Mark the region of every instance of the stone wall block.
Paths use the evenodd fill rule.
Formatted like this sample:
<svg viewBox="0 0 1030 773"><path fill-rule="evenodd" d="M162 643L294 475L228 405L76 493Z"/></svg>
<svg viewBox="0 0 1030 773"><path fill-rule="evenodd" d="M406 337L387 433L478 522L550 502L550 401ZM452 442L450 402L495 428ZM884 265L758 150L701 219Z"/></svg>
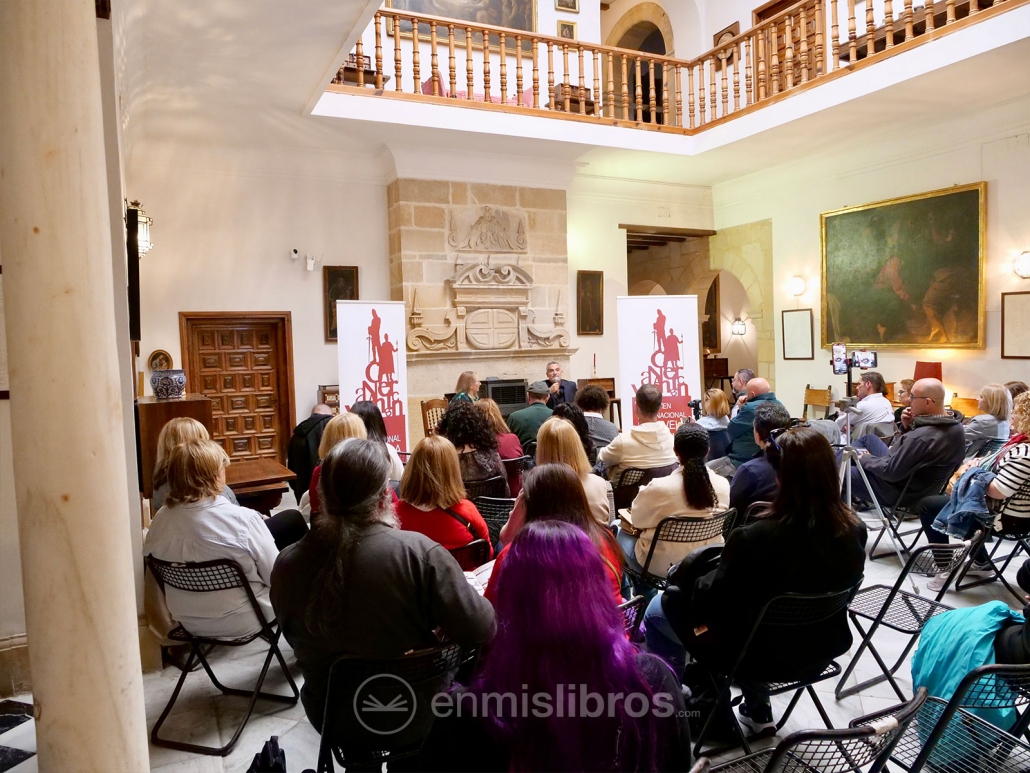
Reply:
<svg viewBox="0 0 1030 773"><path fill-rule="evenodd" d="M471 202L476 204L513 207L517 205L517 198L516 187L510 186L472 183L468 185Z"/></svg>
<svg viewBox="0 0 1030 773"><path fill-rule="evenodd" d="M518 200L519 206L528 209L561 210L563 213L566 209L566 196L565 191L557 190L530 188L518 188Z"/></svg>
<svg viewBox="0 0 1030 773"><path fill-rule="evenodd" d="M397 181L399 201L414 203L425 203L446 204L450 203L450 184L446 182L421 180L402 179Z"/></svg>
<svg viewBox="0 0 1030 773"><path fill-rule="evenodd" d="M446 225L446 211L444 207L435 206L415 205L413 208L413 226L420 228L443 229Z"/></svg>
<svg viewBox="0 0 1030 773"><path fill-rule="evenodd" d="M416 253L427 252L436 253L443 252L446 248L445 232L440 230L401 228L401 248L404 253Z"/></svg>

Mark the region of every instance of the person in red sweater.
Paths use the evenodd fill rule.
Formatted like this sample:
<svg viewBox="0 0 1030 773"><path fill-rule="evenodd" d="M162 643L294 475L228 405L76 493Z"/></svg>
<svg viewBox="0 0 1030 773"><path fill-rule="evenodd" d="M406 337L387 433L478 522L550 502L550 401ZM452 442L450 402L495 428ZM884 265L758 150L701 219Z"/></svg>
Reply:
<svg viewBox="0 0 1030 773"><path fill-rule="evenodd" d="M420 532L450 551L478 539L490 540L487 525L473 503L465 498L465 490L461 478L457 451L450 441L440 435L432 435L417 443L405 468L400 487L400 501L395 508L403 530Z"/></svg>
<svg viewBox="0 0 1030 773"><path fill-rule="evenodd" d="M522 527L535 521L551 520L571 523L584 531L599 550L614 597L619 605L623 602L621 590L622 576L622 554L612 533L593 518L579 477L569 465L562 463L546 463L533 468L524 475L522 495L525 509L525 520ZM508 550L508 544L497 555L484 596L492 603L495 599L500 569Z"/></svg>
<svg viewBox="0 0 1030 773"><path fill-rule="evenodd" d="M486 417L491 429L496 434L498 454L502 460L518 459L524 456L524 451L517 435L513 434L505 421L496 402L489 398L482 398L474 406ZM517 497L521 489L521 473L515 473L508 476L509 489L512 497Z"/></svg>

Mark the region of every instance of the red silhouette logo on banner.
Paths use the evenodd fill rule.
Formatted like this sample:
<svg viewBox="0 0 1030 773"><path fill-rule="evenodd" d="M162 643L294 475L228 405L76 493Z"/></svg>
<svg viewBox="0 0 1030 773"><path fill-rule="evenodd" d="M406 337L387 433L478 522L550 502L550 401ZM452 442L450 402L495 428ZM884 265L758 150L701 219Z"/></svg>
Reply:
<svg viewBox="0 0 1030 773"><path fill-rule="evenodd" d="M397 393L396 362L397 347L389 338L388 334L379 335L382 321L375 309L373 309L371 322L368 328L368 363L365 369L365 379L355 393L357 399L374 402L382 412L389 442L402 451L406 450L404 397Z"/></svg>
<svg viewBox="0 0 1030 773"><path fill-rule="evenodd" d="M688 404L691 399L688 385L683 378L683 369L681 361L681 345L683 341L671 328L666 332L666 316L658 308L656 320L652 326L652 353L649 365L646 370L641 372L640 383L631 385L635 394L641 384L650 384L658 388L664 397L658 420L666 422L673 430L679 424L681 419L692 413Z"/></svg>

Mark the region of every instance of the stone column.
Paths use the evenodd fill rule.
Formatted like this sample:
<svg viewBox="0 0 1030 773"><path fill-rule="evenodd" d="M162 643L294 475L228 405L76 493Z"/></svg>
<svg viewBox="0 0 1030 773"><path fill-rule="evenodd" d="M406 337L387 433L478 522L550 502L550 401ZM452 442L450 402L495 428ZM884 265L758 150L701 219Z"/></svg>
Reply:
<svg viewBox="0 0 1030 773"><path fill-rule="evenodd" d="M40 770L141 771L149 768L126 494L127 486L114 310L110 220L105 163L95 10L92 0L4 0L0 5L0 228L11 395L13 453L31 678L36 711Z"/></svg>

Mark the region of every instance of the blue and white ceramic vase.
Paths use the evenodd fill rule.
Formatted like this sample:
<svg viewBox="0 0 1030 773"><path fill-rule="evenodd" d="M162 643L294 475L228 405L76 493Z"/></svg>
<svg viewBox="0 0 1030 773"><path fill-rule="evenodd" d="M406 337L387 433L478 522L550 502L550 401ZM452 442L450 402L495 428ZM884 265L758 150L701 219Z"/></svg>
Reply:
<svg viewBox="0 0 1030 773"><path fill-rule="evenodd" d="M178 399L183 397L186 387L186 379L183 369L152 370L150 381L155 397L160 400Z"/></svg>

